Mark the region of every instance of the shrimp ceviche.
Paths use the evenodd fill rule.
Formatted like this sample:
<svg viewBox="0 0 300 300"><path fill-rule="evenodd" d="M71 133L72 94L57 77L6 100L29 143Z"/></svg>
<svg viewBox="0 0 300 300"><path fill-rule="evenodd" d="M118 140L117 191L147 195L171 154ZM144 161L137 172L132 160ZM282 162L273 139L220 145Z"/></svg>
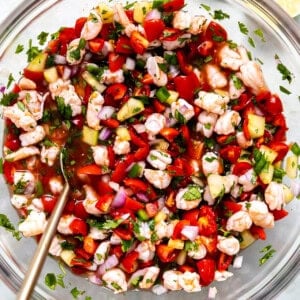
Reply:
<svg viewBox="0 0 300 300"><path fill-rule="evenodd" d="M73 27L63 27L51 36L44 49L33 53L19 80L2 100L6 128L4 137L3 172L12 193L11 202L22 218L17 228L25 237L40 236L47 225L47 221L63 188L64 180L59 165L59 153L63 151L65 170L72 188L49 251L51 255L60 258L74 273L86 276L95 284L106 287L117 293L133 289L149 289L158 294L173 291L197 292L215 281L222 281L232 276L231 266L241 267L243 257L238 253L257 239L266 240L266 229L273 228L276 221L289 214L283 207L295 196L283 180L282 162L291 147L286 141L287 126L280 97L268 88L259 61L252 60L248 50L229 39L227 32L215 19L203 15L192 16L184 10L184 0L156 0L152 2L137 2L131 5L99 5L91 10L88 15L77 19Z"/></svg>

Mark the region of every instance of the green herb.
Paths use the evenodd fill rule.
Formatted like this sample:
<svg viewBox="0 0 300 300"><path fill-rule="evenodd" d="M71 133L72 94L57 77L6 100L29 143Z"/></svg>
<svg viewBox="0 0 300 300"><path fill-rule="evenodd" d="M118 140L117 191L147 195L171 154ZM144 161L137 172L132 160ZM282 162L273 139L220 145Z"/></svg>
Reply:
<svg viewBox="0 0 300 300"><path fill-rule="evenodd" d="M61 249L68 250L73 250L75 247L75 245L67 241L64 241L60 243L60 246L63 248Z"/></svg>
<svg viewBox="0 0 300 300"><path fill-rule="evenodd" d="M177 121L181 124L185 124L187 121L184 116L184 115L179 112L179 110L175 110L175 116L174 116Z"/></svg>
<svg viewBox="0 0 300 300"><path fill-rule="evenodd" d="M88 64L86 68L86 70L99 80L101 79L104 72L107 67L100 67L94 64Z"/></svg>
<svg viewBox="0 0 300 300"><path fill-rule="evenodd" d="M16 48L15 53L17 54L21 53L24 49L24 46L20 44L18 44Z"/></svg>
<svg viewBox="0 0 300 300"><path fill-rule="evenodd" d="M109 35L109 39L116 40L117 40L120 35L121 35L124 28L120 23L116 22L114 22L115 27L113 31L111 31L111 33Z"/></svg>
<svg viewBox="0 0 300 300"><path fill-rule="evenodd" d="M114 289L118 291L122 289L118 283L116 282L112 282L111 285Z"/></svg>
<svg viewBox="0 0 300 300"><path fill-rule="evenodd" d="M188 189L183 195L183 199L187 201L190 201L197 200L201 199L202 190L200 186L196 185L190 185L189 184Z"/></svg>
<svg viewBox="0 0 300 300"><path fill-rule="evenodd" d="M282 182L283 178L286 173L282 168L276 168L275 166L273 176L273 181L280 182Z"/></svg>
<svg viewBox="0 0 300 300"><path fill-rule="evenodd" d="M18 108L22 111L24 112L25 110L25 106L23 102L19 101L17 103Z"/></svg>
<svg viewBox="0 0 300 300"><path fill-rule="evenodd" d="M255 148L253 152L254 164L254 170L257 175L259 175L262 170L267 166L268 162L264 154L261 152L256 148Z"/></svg>
<svg viewBox="0 0 300 300"><path fill-rule="evenodd" d="M225 194L225 186L223 185L222 189L218 196L217 195L217 200L214 205L214 207L217 207L219 205L223 198Z"/></svg>
<svg viewBox="0 0 300 300"><path fill-rule="evenodd" d="M86 295L85 300L92 300L92 297L91 296L87 296Z"/></svg>
<svg viewBox="0 0 300 300"><path fill-rule="evenodd" d="M246 35L250 32L249 31L245 24L241 22L238 22L238 24L240 32Z"/></svg>
<svg viewBox="0 0 300 300"><path fill-rule="evenodd" d="M77 47L78 48L76 48L69 53L70 57L77 61L80 60L81 56L81 50L84 49L86 42L85 40L81 38Z"/></svg>
<svg viewBox="0 0 300 300"><path fill-rule="evenodd" d="M36 190L35 197L39 197L38 198L42 196L44 193L42 182L38 180L36 183Z"/></svg>
<svg viewBox="0 0 300 300"><path fill-rule="evenodd" d="M171 54L167 52L164 53L164 58L169 65L177 65L178 63L177 59L176 54Z"/></svg>
<svg viewBox="0 0 300 300"><path fill-rule="evenodd" d="M10 92L10 93L5 94L5 92L3 95L0 101L0 104L4 106L10 106L14 100L15 101L18 97L18 94Z"/></svg>
<svg viewBox="0 0 300 300"><path fill-rule="evenodd" d="M44 45L46 41L49 34L49 33L42 31L37 37L38 41L39 39L39 44L42 45Z"/></svg>
<svg viewBox="0 0 300 300"><path fill-rule="evenodd" d="M63 288L65 288L64 280L64 276L66 275L63 274L58 274L56 277L56 283Z"/></svg>
<svg viewBox="0 0 300 300"><path fill-rule="evenodd" d="M12 74L10 73L8 78L8 82L6 87L9 88L13 81L15 81L15 80Z"/></svg>
<svg viewBox="0 0 300 300"><path fill-rule="evenodd" d="M27 184L27 181L24 181L20 180L15 184L14 189L14 193L17 194L24 194Z"/></svg>
<svg viewBox="0 0 300 300"><path fill-rule="evenodd" d="M288 95L292 94L291 93L291 91L290 91L284 87L280 85L279 87L280 91Z"/></svg>
<svg viewBox="0 0 300 300"><path fill-rule="evenodd" d="M293 76L293 75L289 69L280 61L278 55L275 55L275 59L278 59L279 61L279 63L277 65L277 70L281 73L282 77L282 80L286 80L290 83L291 83Z"/></svg>
<svg viewBox="0 0 300 300"><path fill-rule="evenodd" d="M209 157L205 157L205 161L206 161L210 163L216 160L217 158L213 156Z"/></svg>
<svg viewBox="0 0 300 300"><path fill-rule="evenodd" d="M197 251L199 248L199 244L195 242L190 241L186 241L184 245L184 250L187 251Z"/></svg>
<svg viewBox="0 0 300 300"><path fill-rule="evenodd" d="M251 202L246 202L246 206L245 204L247 210L249 210L251 206Z"/></svg>
<svg viewBox="0 0 300 300"><path fill-rule="evenodd" d="M230 17L229 15L221 10L215 10L214 13L213 18L217 20L229 19Z"/></svg>
<svg viewBox="0 0 300 300"><path fill-rule="evenodd" d="M207 11L211 11L211 7L205 4L201 4L199 5Z"/></svg>
<svg viewBox="0 0 300 300"><path fill-rule="evenodd" d="M261 28L260 30L259 28L255 30L254 29L254 34L258 36L261 40L263 42L265 42L264 34Z"/></svg>
<svg viewBox="0 0 300 300"><path fill-rule="evenodd" d="M206 138L205 136L204 141L204 143L207 148L209 149L213 149L216 143L214 139L210 138Z"/></svg>
<svg viewBox="0 0 300 300"><path fill-rule="evenodd" d="M13 237L17 239L18 240L22 239L21 238L20 232L16 230L14 226L10 221L6 215L2 214L0 214L0 227L2 227L6 229L7 231L12 233Z"/></svg>
<svg viewBox="0 0 300 300"><path fill-rule="evenodd" d="M227 40L227 42L229 46L230 49L236 49L238 45L236 44L238 43L236 43L231 40Z"/></svg>
<svg viewBox="0 0 300 300"><path fill-rule="evenodd" d="M239 90L243 87L243 83L242 82L236 75L232 74L231 73L231 78L236 89Z"/></svg>
<svg viewBox="0 0 300 300"><path fill-rule="evenodd" d="M78 299L79 296L84 294L86 292L81 290L80 290L76 287L74 287L70 292L72 295L74 299Z"/></svg>
<svg viewBox="0 0 300 300"><path fill-rule="evenodd" d="M292 147L291 145L291 150L296 156L300 156L300 145L299 147L298 143L294 142L296 143L293 143Z"/></svg>
<svg viewBox="0 0 300 300"><path fill-rule="evenodd" d="M165 63L158 63L158 66L160 69L161 70L165 73L169 72L168 71L168 65Z"/></svg>
<svg viewBox="0 0 300 300"><path fill-rule="evenodd" d="M205 125L204 123L204 128L208 130L211 129L212 124L210 123L206 123Z"/></svg>
<svg viewBox="0 0 300 300"><path fill-rule="evenodd" d="M57 283L56 277L54 273L47 273L45 277L45 283L48 288L52 290L55 290Z"/></svg>
<svg viewBox="0 0 300 300"><path fill-rule="evenodd" d="M1 156L0 161L0 174L3 174L3 159Z"/></svg>
<svg viewBox="0 0 300 300"><path fill-rule="evenodd" d="M212 60L212 56L208 55L210 56L206 56L204 59L204 63L207 63L211 61Z"/></svg>
<svg viewBox="0 0 300 300"><path fill-rule="evenodd" d="M162 87L160 88L156 91L156 95L159 100L163 103L167 101L167 100L170 96L170 94L166 87Z"/></svg>
<svg viewBox="0 0 300 300"><path fill-rule="evenodd" d="M143 276L137 276L133 278L130 282L130 284L134 287L138 287L139 282L143 279Z"/></svg>
<svg viewBox="0 0 300 300"><path fill-rule="evenodd" d="M252 39L249 35L248 39L248 43L254 48L255 48L255 44L253 38Z"/></svg>
<svg viewBox="0 0 300 300"><path fill-rule="evenodd" d="M128 177L133 178L139 177L140 176L142 171L142 167L137 163L135 163L130 170L128 174ZM150 158L152 159L151 156Z"/></svg>
<svg viewBox="0 0 300 300"><path fill-rule="evenodd" d="M30 62L40 53L43 51L41 50L37 47L36 46L32 46L32 39L29 39L29 46L27 52L26 51L27 57L27 61Z"/></svg>
<svg viewBox="0 0 300 300"><path fill-rule="evenodd" d="M71 119L72 115L72 110L69 104L67 105L65 105L65 101L63 97L56 96L55 99L57 103L58 110L63 117L68 120Z"/></svg>
<svg viewBox="0 0 300 300"><path fill-rule="evenodd" d="M224 40L225 39L221 36L214 34L212 36L213 41L218 42L223 42Z"/></svg>
<svg viewBox="0 0 300 300"><path fill-rule="evenodd" d="M259 259L259 266L263 265L264 264L272 257L273 257L273 255L276 251L277 250L273 249L271 245L267 245L269 246L265 246L260 252L262 253L266 253Z"/></svg>
<svg viewBox="0 0 300 300"><path fill-rule="evenodd" d="M96 227L97 229L104 230L108 230L117 228L124 220L122 218L115 220L111 220L109 219L102 222L95 219L88 219L87 222L91 227Z"/></svg>
<svg viewBox="0 0 300 300"><path fill-rule="evenodd" d="M131 8L135 5L136 1L135 1L131 3L126 3L126 5L124 7L125 10L129 10Z"/></svg>
<svg viewBox="0 0 300 300"><path fill-rule="evenodd" d="M121 243L121 248L124 253L128 251L132 246L134 242L134 238L133 238L129 240L122 240Z"/></svg>

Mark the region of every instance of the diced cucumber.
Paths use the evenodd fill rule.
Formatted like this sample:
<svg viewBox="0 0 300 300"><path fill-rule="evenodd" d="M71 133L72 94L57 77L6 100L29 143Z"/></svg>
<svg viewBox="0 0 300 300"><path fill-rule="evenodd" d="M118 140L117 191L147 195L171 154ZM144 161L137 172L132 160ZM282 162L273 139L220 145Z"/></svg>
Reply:
<svg viewBox="0 0 300 300"><path fill-rule="evenodd" d="M120 140L125 141L130 141L131 139L129 131L126 127L121 127L121 126L116 129L116 135L118 136Z"/></svg>
<svg viewBox="0 0 300 300"><path fill-rule="evenodd" d="M97 80L92 74L87 71L84 71L82 74L83 79L95 90L96 90L100 93L104 92L104 91L106 88L107 87L103 84L97 81Z"/></svg>
<svg viewBox="0 0 300 300"><path fill-rule="evenodd" d="M48 54L44 52L40 52L31 62L30 61L26 68L27 70L35 72L43 72L45 68L47 59L48 58Z"/></svg>
<svg viewBox="0 0 300 300"><path fill-rule="evenodd" d="M72 261L76 256L76 255L73 250L63 250L60 255L61 259L70 267L72 266Z"/></svg>
<svg viewBox="0 0 300 300"><path fill-rule="evenodd" d="M274 166L272 164L268 163L267 163L260 173L259 176L259 177L264 184L268 184L272 181L274 172Z"/></svg>
<svg viewBox="0 0 300 300"><path fill-rule="evenodd" d="M82 136L82 141L88 144L89 145L93 146L97 145L98 141L99 131L91 128L87 126L84 125L83 127Z"/></svg>
<svg viewBox="0 0 300 300"><path fill-rule="evenodd" d="M122 122L140 113L144 110L144 106L143 102L139 100L134 98L130 98L120 109L117 114L117 119Z"/></svg>
<svg viewBox="0 0 300 300"><path fill-rule="evenodd" d="M249 230L244 230L246 231L241 232L241 236L242 240L240 243L240 248L243 249L247 248L249 246L256 241L256 239L251 233Z"/></svg>
<svg viewBox="0 0 300 300"><path fill-rule="evenodd" d="M147 13L151 10L152 6L152 2L148 1L139 1L134 4L133 13L133 18L135 22L139 23L143 23L145 17Z"/></svg>
<svg viewBox="0 0 300 300"><path fill-rule="evenodd" d="M170 105L174 102L176 102L177 101L179 97L179 93L175 91L171 90L168 91L170 95L169 96L166 100L165 102Z"/></svg>
<svg viewBox="0 0 300 300"><path fill-rule="evenodd" d="M207 181L210 193L213 199L215 199L219 196L221 195L224 190L224 177L217 174L212 174L208 176Z"/></svg>
<svg viewBox="0 0 300 300"><path fill-rule="evenodd" d="M44 72L44 76L45 80L49 83L52 83L58 80L58 73L56 67L50 67L52 68L45 69Z"/></svg>
<svg viewBox="0 0 300 300"><path fill-rule="evenodd" d="M278 154L278 153L272 149L264 145L261 145L259 149L260 152L264 155L266 160L271 163L273 163L273 162L276 158Z"/></svg>
<svg viewBox="0 0 300 300"><path fill-rule="evenodd" d="M166 103L167 100L171 95L169 91L166 87L163 87L159 88L156 92L156 96L162 103Z"/></svg>
<svg viewBox="0 0 300 300"><path fill-rule="evenodd" d="M141 163L135 163L132 167L128 173L128 177L133 178L140 177L144 174L143 173L144 168L145 164L144 162L139 162ZM143 163L144 165L142 165Z"/></svg>
<svg viewBox="0 0 300 300"><path fill-rule="evenodd" d="M258 138L264 135L265 127L265 118L262 116L257 115L249 113L248 116L248 128L251 138Z"/></svg>
<svg viewBox="0 0 300 300"><path fill-rule="evenodd" d="M285 167L286 174L289 178L293 179L297 177L298 169L298 156L294 155L290 155L292 156L287 157L286 162L286 169Z"/></svg>

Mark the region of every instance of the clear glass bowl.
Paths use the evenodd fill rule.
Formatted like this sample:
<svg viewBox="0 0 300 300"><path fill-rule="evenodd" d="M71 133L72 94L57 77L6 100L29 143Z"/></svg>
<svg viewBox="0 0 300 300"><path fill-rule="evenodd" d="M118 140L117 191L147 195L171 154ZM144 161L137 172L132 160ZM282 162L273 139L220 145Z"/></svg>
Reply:
<svg viewBox="0 0 300 300"><path fill-rule="evenodd" d="M228 0L211 0L206 2L214 10L221 9L230 15L230 19L221 21L227 30L231 39L246 46L251 51L253 56L263 62L262 67L270 89L279 94L282 98L289 128L288 141L300 141L299 119L300 115L299 95L300 77L300 43L299 28L273 1ZM295 200L288 205L289 217L277 223L275 229L267 231L268 240L257 242L249 248L243 251L244 261L242 268L233 270L234 276L225 282L214 284L218 290L218 299L261 299L266 296L269 300L283 288L299 269L300 253L300 201ZM26 58L25 54L14 55L15 50L18 44L27 45L29 38L35 38L41 31L54 32L61 26L73 26L75 19L80 16L87 15L89 10L101 1L97 0L81 1L67 0L26 0L12 13L0 27L0 84L6 84L8 75L12 73L15 78L19 78L19 72L26 64ZM66 289L59 287L54 291L49 290L44 283L45 275L50 272L58 274L62 272L55 260L49 257L43 269L33 297L35 299L71 299L70 290L74 287L86 291L85 295L100 299L121 299L144 300L158 297L149 292L130 292L124 295L114 295L112 292L89 283L86 279L75 276L68 272L65 278ZM18 242L8 233L1 229L0 242L0 277L15 293L18 289L36 246L35 240L24 238ZM17 213L10 204L8 189L2 175L0 181L1 198L0 209L1 213L8 215L12 222L17 226L18 218ZM207 299L207 288L200 293L190 294L180 292L164 294L160 299ZM279 56L281 60L294 75L291 85L282 80L281 75L276 68L275 53ZM264 266L259 266L258 260L263 254L259 252L265 245L272 245L276 252L274 256ZM205 2L186 1L188 10L193 14L203 14L204 10L200 8L200 3ZM256 47L248 46L248 36L242 34L238 28L238 21L244 23L249 30L249 35L254 39ZM259 37L252 32L259 28L264 32L266 42L261 42ZM289 95L281 93L279 89L280 85L284 86L293 93ZM0 143L3 144L3 120L0 124Z"/></svg>

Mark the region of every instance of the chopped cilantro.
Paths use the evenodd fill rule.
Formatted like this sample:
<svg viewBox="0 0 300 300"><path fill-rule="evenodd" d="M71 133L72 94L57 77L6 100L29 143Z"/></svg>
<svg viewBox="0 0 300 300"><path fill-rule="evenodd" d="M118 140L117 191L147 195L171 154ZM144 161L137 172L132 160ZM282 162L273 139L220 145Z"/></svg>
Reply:
<svg viewBox="0 0 300 300"><path fill-rule="evenodd" d="M292 147L291 145L291 150L296 156L300 156L300 145L299 147L298 143L294 142L296 143L293 143Z"/></svg>
<svg viewBox="0 0 300 300"><path fill-rule="evenodd" d="M108 220L110 219L103 221L99 221L95 219L88 219L87 222L90 226L95 227L101 230L108 230L117 228L124 220L121 217L120 219L114 220Z"/></svg>
<svg viewBox="0 0 300 300"><path fill-rule="evenodd" d="M17 239L18 240L22 239L21 238L20 232L16 230L14 226L10 221L6 215L2 214L0 214L0 226L4 228L8 231L12 233L13 237Z"/></svg>
<svg viewBox="0 0 300 300"><path fill-rule="evenodd" d="M164 53L164 58L168 64L173 65L177 65L178 63L177 59L176 54L172 54L167 52Z"/></svg>
<svg viewBox="0 0 300 300"><path fill-rule="evenodd" d="M227 42L229 46L230 49L236 49L238 45L236 44L238 43L236 43L231 40L227 40Z"/></svg>
<svg viewBox="0 0 300 300"><path fill-rule="evenodd" d="M260 252L262 253L266 253L259 259L259 266L263 265L264 264L272 257L273 257L273 255L276 251L277 250L273 249L271 245L267 245L269 246L265 246Z"/></svg>
<svg viewBox="0 0 300 300"><path fill-rule="evenodd" d="M122 290L121 286L116 282L111 282L111 286L116 290L118 291Z"/></svg>
<svg viewBox="0 0 300 300"><path fill-rule="evenodd" d="M0 161L0 174L3 174L3 159L1 156Z"/></svg>
<svg viewBox="0 0 300 300"><path fill-rule="evenodd" d="M175 116L174 116L177 121L181 124L185 124L186 122L186 120L183 114L180 113L179 110L175 110Z"/></svg>
<svg viewBox="0 0 300 300"><path fill-rule="evenodd" d="M264 154L256 148L255 148L253 152L254 164L254 170L257 175L267 166L268 162Z"/></svg>
<svg viewBox="0 0 300 300"><path fill-rule="evenodd" d="M10 106L14 100L15 101L18 97L18 94L10 92L10 93L5 94L5 92L3 95L0 101L0 104L4 106Z"/></svg>
<svg viewBox="0 0 300 300"><path fill-rule="evenodd" d="M60 244L62 248L62 249L67 250L73 250L75 247L75 245L67 241L64 241L60 243Z"/></svg>
<svg viewBox="0 0 300 300"><path fill-rule="evenodd" d="M128 251L132 246L134 242L134 239L133 238L129 240L122 240L121 243L121 248L124 253Z"/></svg>
<svg viewBox="0 0 300 300"><path fill-rule="evenodd" d="M204 62L207 63L211 61L212 60L212 56L208 55L210 56L207 56L204 58Z"/></svg>
<svg viewBox="0 0 300 300"><path fill-rule="evenodd" d="M69 104L67 105L65 105L65 101L63 97L56 96L55 99L57 103L58 110L63 117L68 120L71 119L72 115L72 110Z"/></svg>
<svg viewBox="0 0 300 300"><path fill-rule="evenodd" d="M189 184L188 189L183 195L183 199L187 201L192 201L201 199L202 190L200 186L196 185L190 185Z"/></svg>
<svg viewBox="0 0 300 300"><path fill-rule="evenodd" d="M8 78L7 87L8 89L14 80L15 82L15 80L12 74L10 73Z"/></svg>
<svg viewBox="0 0 300 300"><path fill-rule="evenodd" d="M39 39L39 44L42 45L44 45L46 41L49 34L49 33L42 31L37 37L38 41Z"/></svg>
<svg viewBox="0 0 300 300"><path fill-rule="evenodd" d="M70 291L74 299L78 299L79 296L84 294L86 292L81 290L80 290L76 287L75 287Z"/></svg>
<svg viewBox="0 0 300 300"><path fill-rule="evenodd" d="M274 170L273 177L273 181L280 182L282 182L282 180L284 176L287 173L281 168L279 168L275 167Z"/></svg>
<svg viewBox="0 0 300 300"><path fill-rule="evenodd" d="M291 93L291 91L290 91L283 86L280 85L279 87L280 91L288 95L292 94Z"/></svg>
<svg viewBox="0 0 300 300"><path fill-rule="evenodd" d="M239 90L243 87L243 83L242 82L236 75L232 74L231 73L231 78L233 82L234 86L237 90Z"/></svg>
<svg viewBox="0 0 300 300"><path fill-rule="evenodd" d="M286 80L290 83L291 83L293 76L293 75L289 69L281 62L278 55L276 53L275 58L277 61L278 59L277 70L281 73L282 77L282 80Z"/></svg>
<svg viewBox="0 0 300 300"><path fill-rule="evenodd" d="M23 102L19 101L17 103L18 108L22 111L24 112L25 110L25 106Z"/></svg>
<svg viewBox="0 0 300 300"><path fill-rule="evenodd" d="M160 69L161 70L165 73L169 72L168 71L168 65L165 63L158 63L158 66Z"/></svg>
<svg viewBox="0 0 300 300"><path fill-rule="evenodd" d="M207 11L211 11L211 7L205 4L201 4L199 5Z"/></svg>
<svg viewBox="0 0 300 300"><path fill-rule="evenodd" d="M52 290L55 290L57 283L56 277L54 273L47 273L45 277L45 283L48 288Z"/></svg>
<svg viewBox="0 0 300 300"><path fill-rule="evenodd" d="M230 17L229 15L221 10L215 10L213 16L214 19L218 20L229 19Z"/></svg>
<svg viewBox="0 0 300 300"><path fill-rule="evenodd" d="M252 37L249 36L248 39L249 46L250 44L254 49L255 47L255 43Z"/></svg>
<svg viewBox="0 0 300 300"><path fill-rule="evenodd" d="M29 39L29 46L27 52L26 51L27 57L27 61L30 62L40 53L43 51L41 50L37 47L36 46L32 46L32 39Z"/></svg>
<svg viewBox="0 0 300 300"><path fill-rule="evenodd" d="M21 53L24 49L24 46L20 44L18 44L16 48L15 53L17 54Z"/></svg>
<svg viewBox="0 0 300 300"><path fill-rule="evenodd" d="M184 247L185 250L188 251L197 251L199 248L199 244L195 242L190 241L186 241Z"/></svg>
<svg viewBox="0 0 300 300"><path fill-rule="evenodd" d="M263 42L265 42L264 33L261 28L260 30L259 28L255 30L254 29L254 34L258 36L261 40Z"/></svg>
<svg viewBox="0 0 300 300"><path fill-rule="evenodd" d="M250 32L249 31L245 24L241 22L238 22L238 24L240 32L246 35Z"/></svg>
<svg viewBox="0 0 300 300"><path fill-rule="evenodd" d="M213 156L209 157L206 157L205 160L206 161L210 163L216 160L217 158Z"/></svg>
<svg viewBox="0 0 300 300"><path fill-rule="evenodd" d="M129 10L131 8L135 5L136 1L135 1L131 3L126 3L126 5L124 7L125 10Z"/></svg>

